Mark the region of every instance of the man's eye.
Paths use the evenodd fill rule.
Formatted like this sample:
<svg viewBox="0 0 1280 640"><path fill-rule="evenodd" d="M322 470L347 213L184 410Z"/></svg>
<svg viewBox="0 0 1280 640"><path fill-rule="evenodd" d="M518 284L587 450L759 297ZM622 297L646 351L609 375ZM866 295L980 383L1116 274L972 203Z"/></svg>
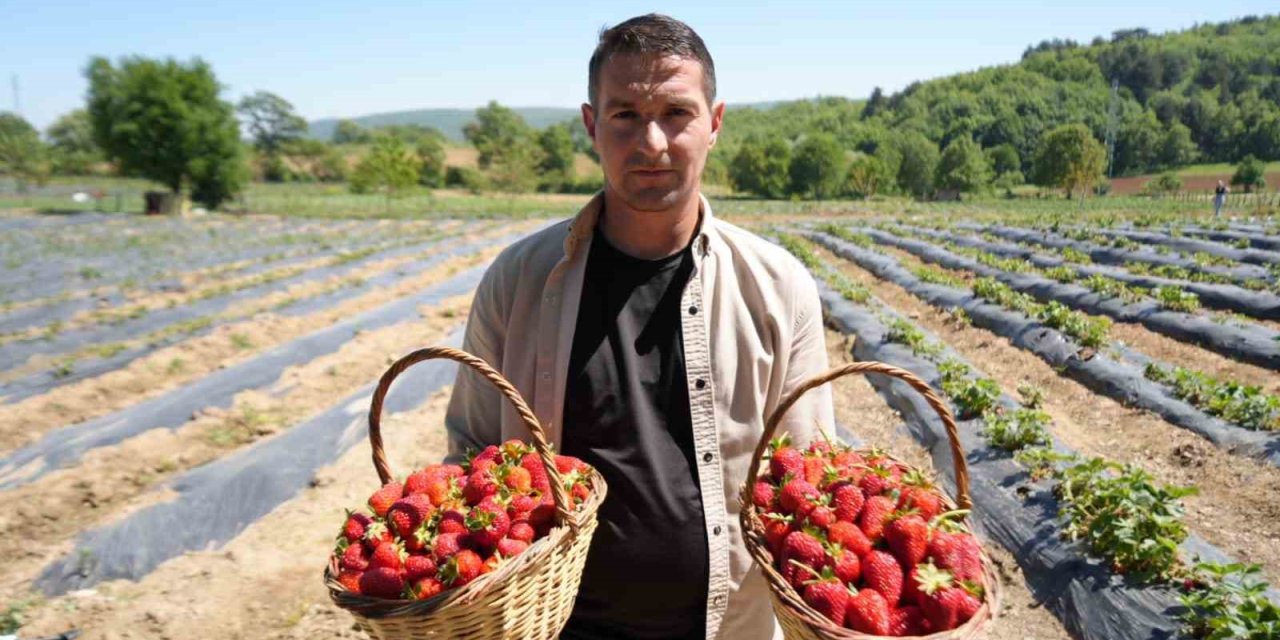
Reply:
<svg viewBox="0 0 1280 640"><path fill-rule="evenodd" d="M691 115L691 111L684 108L677 107L669 110L668 113L673 116L679 116L681 117Z"/></svg>
<svg viewBox="0 0 1280 640"><path fill-rule="evenodd" d="M636 113L633 111L628 110L624 111L621 111L614 114L614 119L620 119L627 120L636 118Z"/></svg>

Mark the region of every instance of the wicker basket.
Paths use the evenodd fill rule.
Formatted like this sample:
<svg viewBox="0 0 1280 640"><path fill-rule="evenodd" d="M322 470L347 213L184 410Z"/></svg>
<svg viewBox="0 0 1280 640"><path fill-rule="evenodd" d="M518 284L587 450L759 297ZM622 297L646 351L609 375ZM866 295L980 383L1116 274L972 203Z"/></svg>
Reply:
<svg viewBox="0 0 1280 640"><path fill-rule="evenodd" d="M493 384L515 406L550 477L556 509L554 524L549 534L498 568L468 584L421 601L402 601L373 598L349 592L336 580L337 566L333 559L325 572L325 582L334 603L350 612L362 628L378 640L465 639L539 639L556 637L572 612L582 572L597 521L596 514L608 490L602 477L594 470L589 478L591 490L588 500L571 512L571 504L541 425L515 388L499 373L480 358L450 347L433 347L415 351L395 362L382 376L373 395L369 417L369 432L375 469L383 485L394 478L386 460L379 426L384 398L395 377L414 364L431 359L449 359L471 367Z"/></svg>
<svg viewBox="0 0 1280 640"><path fill-rule="evenodd" d="M785 412L807 391L847 375L875 373L901 379L920 393L943 421L950 443L956 475L956 499L953 503L946 495L942 496L948 509L971 509L968 489L969 481L966 461L958 439L957 425L949 408L933 391L928 384L908 371L882 363L869 361L847 364L810 378L782 400L776 411L767 419L764 431L753 455L748 477L740 492L741 509L740 518L747 549L761 567L769 586L773 608L786 637L790 640L865 640L878 637L858 632L835 624L808 606L801 596L777 570L752 498L752 492L767 445L778 427ZM937 640L965 640L982 637L984 627L996 616L1000 601L1000 582L992 568L992 561L984 552L982 557L985 586L985 600L980 610L966 623L954 629L925 636Z"/></svg>

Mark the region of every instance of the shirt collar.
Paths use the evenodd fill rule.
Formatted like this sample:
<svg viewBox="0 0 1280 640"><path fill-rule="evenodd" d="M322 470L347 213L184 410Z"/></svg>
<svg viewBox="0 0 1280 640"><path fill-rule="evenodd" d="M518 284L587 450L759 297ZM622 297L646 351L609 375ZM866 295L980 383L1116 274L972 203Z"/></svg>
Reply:
<svg viewBox="0 0 1280 640"><path fill-rule="evenodd" d="M604 203L604 192L600 191L583 207L570 223L567 236L563 244L566 257L570 260L574 260L583 247L589 244ZM692 242L696 252L705 257L709 250L715 224L711 205L705 196L699 192L701 218L697 233Z"/></svg>

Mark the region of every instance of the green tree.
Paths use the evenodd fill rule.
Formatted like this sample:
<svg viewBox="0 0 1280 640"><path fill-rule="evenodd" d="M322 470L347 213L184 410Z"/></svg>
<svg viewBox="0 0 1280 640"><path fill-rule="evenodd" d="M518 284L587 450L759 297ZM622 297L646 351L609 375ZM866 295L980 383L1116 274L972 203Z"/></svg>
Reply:
<svg viewBox="0 0 1280 640"><path fill-rule="evenodd" d="M1090 189L1102 176L1106 160L1106 149L1093 136L1088 127L1082 124L1061 125L1050 131L1043 139L1035 158L1034 167L1035 182L1043 186L1064 188L1068 197L1078 192L1082 201Z"/></svg>
<svg viewBox="0 0 1280 640"><path fill-rule="evenodd" d="M991 169L983 151L973 139L967 136L961 136L952 140L941 155L936 172L936 185L940 188L957 190L963 192L974 192L983 189L991 178Z"/></svg>
<svg viewBox="0 0 1280 640"><path fill-rule="evenodd" d="M429 188L438 188L444 186L446 167L446 152L443 135L426 136L418 142L416 149L419 160L419 184Z"/></svg>
<svg viewBox="0 0 1280 640"><path fill-rule="evenodd" d="M369 142L372 138L372 134L366 129L354 121L347 119L337 121L332 138L333 143L338 144L361 144Z"/></svg>
<svg viewBox="0 0 1280 640"><path fill-rule="evenodd" d="M236 109L246 118L248 129L258 150L268 156L278 154L282 145L300 138L307 132L308 125L305 119L295 113L292 104L278 95L265 91L258 91L241 99Z"/></svg>
<svg viewBox="0 0 1280 640"><path fill-rule="evenodd" d="M919 198L927 196L934 191L934 178L939 159L938 147L920 132L910 131L897 137L893 145L901 159L896 177L899 187L905 192Z"/></svg>
<svg viewBox="0 0 1280 640"><path fill-rule="evenodd" d="M814 198L820 200L837 194L846 176L847 161L845 151L831 134L818 132L807 136L796 145L789 166L790 188L793 193L809 194Z"/></svg>
<svg viewBox="0 0 1280 640"><path fill-rule="evenodd" d="M782 198L786 193L790 179L791 147L781 136L773 136L766 138L757 136L748 139L741 144L729 165L729 178L735 190L767 198Z"/></svg>
<svg viewBox="0 0 1280 640"><path fill-rule="evenodd" d="M1243 187L1246 193L1250 193L1255 189L1265 189L1265 182L1264 177L1265 165L1254 156L1250 154L1242 158L1230 180L1230 185Z"/></svg>
<svg viewBox="0 0 1280 640"><path fill-rule="evenodd" d="M12 176L16 183L19 192L25 193L29 183L42 184L48 175L49 168L46 158L46 150L36 130L27 121L13 113L0 112L0 173Z"/></svg>
<svg viewBox="0 0 1280 640"><path fill-rule="evenodd" d="M1166 127L1157 148L1157 164L1168 169L1194 163L1200 153L1191 137L1190 129L1178 121Z"/></svg>
<svg viewBox="0 0 1280 640"><path fill-rule="evenodd" d="M575 148L570 125L567 122L546 127L538 135L538 145L541 151L541 160L537 168L542 186L549 191L561 191L573 183L575 175Z"/></svg>
<svg viewBox="0 0 1280 640"><path fill-rule="evenodd" d="M77 109L61 116L45 131L50 143L50 156L53 172L64 175L83 175L91 173L94 165L102 160L102 152L94 141L93 126L88 112L83 109Z"/></svg>
<svg viewBox="0 0 1280 640"><path fill-rule="evenodd" d="M894 176L889 167L881 160L875 156L859 152L850 162L846 182L846 191L853 197L865 199L873 196L891 186L894 180Z"/></svg>
<svg viewBox="0 0 1280 640"><path fill-rule="evenodd" d="M352 192L360 194L380 192L386 196L386 205L389 210L391 198L417 183L419 179L420 159L398 138L382 134L374 139L372 149L359 162L350 176L349 187Z"/></svg>
<svg viewBox="0 0 1280 640"><path fill-rule="evenodd" d="M487 106L476 110L476 119L464 127L465 138L479 151L478 162L481 169L488 169L498 156L513 145L527 145L533 136L533 131L519 114L495 101L491 101Z"/></svg>
<svg viewBox="0 0 1280 640"><path fill-rule="evenodd" d="M1003 143L987 149L985 151L993 173L997 176L1016 171L1020 173L1022 169L1021 159L1015 146L1008 143Z"/></svg>
<svg viewBox="0 0 1280 640"><path fill-rule="evenodd" d="M233 106L219 98L220 87L210 67L198 58L188 63L132 57L123 59L117 68L104 58L96 57L87 65L86 74L89 81L88 108L97 143L125 175L150 179L165 185L177 197L187 185L191 188L193 199L211 208L234 196L249 177Z"/></svg>

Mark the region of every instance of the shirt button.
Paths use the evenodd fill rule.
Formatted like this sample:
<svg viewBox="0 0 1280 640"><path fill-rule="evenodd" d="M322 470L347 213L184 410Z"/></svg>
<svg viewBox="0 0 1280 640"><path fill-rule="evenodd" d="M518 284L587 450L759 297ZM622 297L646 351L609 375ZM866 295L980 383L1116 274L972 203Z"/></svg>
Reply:
<svg viewBox="0 0 1280 640"><path fill-rule="evenodd" d="M714 455L710 452L704 453L703 460L703 461L708 463L712 461Z"/></svg>
<svg viewBox="0 0 1280 640"><path fill-rule="evenodd" d="M689 314L692 315L696 315L698 311L698 310L696 306L693 306L689 307Z"/></svg>
<svg viewBox="0 0 1280 640"><path fill-rule="evenodd" d="M695 387L700 390L705 388L706 384L705 380L701 379L697 379L695 382Z"/></svg>
<svg viewBox="0 0 1280 640"><path fill-rule="evenodd" d="M713 528L713 535L720 535L722 530L721 526L718 525Z"/></svg>
<svg viewBox="0 0 1280 640"><path fill-rule="evenodd" d="M540 375L544 381L549 381L551 378L551 373L549 372L544 372Z"/></svg>

